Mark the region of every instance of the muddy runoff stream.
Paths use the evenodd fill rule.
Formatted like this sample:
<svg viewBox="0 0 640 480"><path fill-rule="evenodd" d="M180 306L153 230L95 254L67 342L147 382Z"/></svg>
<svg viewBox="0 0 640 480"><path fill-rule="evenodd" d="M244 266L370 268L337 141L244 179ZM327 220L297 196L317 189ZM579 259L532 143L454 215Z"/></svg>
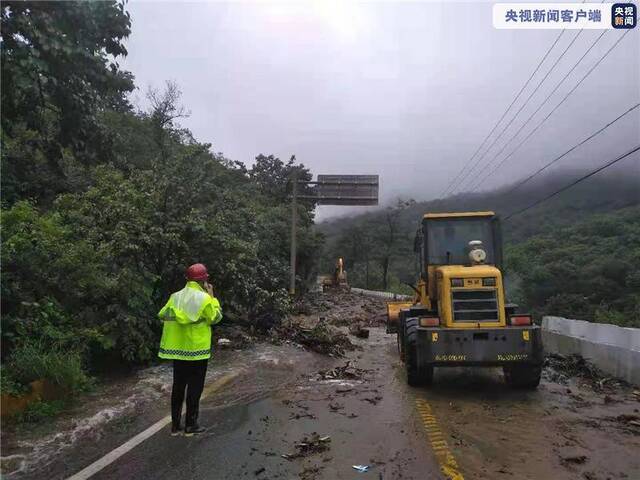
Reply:
<svg viewBox="0 0 640 480"><path fill-rule="evenodd" d="M299 306L300 313L268 337L237 350L233 340L229 349L217 351L209 366L208 383L232 374L234 379L222 389L201 401L201 422L209 428L204 435L187 439L170 437L166 427L95 475L99 478L256 478L349 479L353 478L564 479L640 479L640 391L604 376L576 358L549 358L540 387L532 393L507 389L499 369L439 369L431 389L410 389L406 384L403 367L397 356L395 337L383 333L384 305L380 300L349 294L329 295L315 294ZM54 422L24 430L3 430L2 467L3 478L68 478L167 415L172 371L167 363L102 386ZM369 338L359 338L354 334L368 329ZM457 478L446 465L455 461ZM364 467L362 474L353 467Z"/></svg>

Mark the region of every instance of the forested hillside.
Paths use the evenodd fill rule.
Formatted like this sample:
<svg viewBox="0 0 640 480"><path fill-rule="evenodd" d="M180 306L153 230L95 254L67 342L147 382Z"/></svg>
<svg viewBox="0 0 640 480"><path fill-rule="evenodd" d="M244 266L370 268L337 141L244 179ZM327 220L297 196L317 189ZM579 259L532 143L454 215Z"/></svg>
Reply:
<svg viewBox="0 0 640 480"><path fill-rule="evenodd" d="M539 315L547 313L627 325L640 325L640 296L637 282L640 275L640 174L635 164L618 171L593 178L534 208L503 222L507 288L510 299ZM547 195L579 176L580 172L564 170L542 178L513 191L509 186L492 192L460 195L442 200L426 202L403 201L385 209L346 219L333 220L320 225L321 231L327 236L323 257L322 271L330 271L337 256L344 256L350 283L355 286L409 293L411 289L402 282L413 282L417 276L419 267L413 252L413 239L422 214L428 212L479 210L493 210L504 216L516 211Z"/></svg>
<svg viewBox="0 0 640 480"><path fill-rule="evenodd" d="M156 355L161 324L155 316L169 294L183 286L185 266L200 261L208 266L214 288L222 303L227 321L240 318L255 323L277 321L291 307L287 287L290 210L287 200L288 177L294 167L301 170L300 178L310 179L310 172L301 165L261 154L251 169L225 158L210 144L200 142L178 123L188 110L180 102L180 90L173 82L147 93L149 109L138 111L127 100L135 85L131 74L119 68L117 60L127 53L124 44L132 25L122 2L4 2L2 13L2 356L12 378L21 384L68 370L71 387L82 382L84 368L104 368L149 361ZM308 203L299 210L299 270L301 280L310 275L320 236L312 231L313 205ZM3 384L9 381L4 370Z"/></svg>

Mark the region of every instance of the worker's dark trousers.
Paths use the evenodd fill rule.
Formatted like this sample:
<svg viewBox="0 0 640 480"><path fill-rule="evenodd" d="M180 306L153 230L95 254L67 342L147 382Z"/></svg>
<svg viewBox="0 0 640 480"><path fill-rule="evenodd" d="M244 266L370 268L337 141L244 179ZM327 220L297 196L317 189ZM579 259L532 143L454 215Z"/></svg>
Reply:
<svg viewBox="0 0 640 480"><path fill-rule="evenodd" d="M178 428L180 424L183 403L186 389L186 426L194 426L197 422L199 410L199 402L203 390L208 361L207 359L190 361L180 360L173 360L173 382L171 398L172 422L174 428Z"/></svg>

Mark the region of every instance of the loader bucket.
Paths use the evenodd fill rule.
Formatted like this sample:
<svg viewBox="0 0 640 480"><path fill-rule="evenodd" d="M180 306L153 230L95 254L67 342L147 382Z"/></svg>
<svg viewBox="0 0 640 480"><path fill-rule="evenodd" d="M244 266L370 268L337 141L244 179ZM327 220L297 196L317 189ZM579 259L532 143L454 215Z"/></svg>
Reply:
<svg viewBox="0 0 640 480"><path fill-rule="evenodd" d="M414 303L405 301L394 301L390 302L387 302L387 333L398 333L399 317L400 311L407 308L411 307Z"/></svg>

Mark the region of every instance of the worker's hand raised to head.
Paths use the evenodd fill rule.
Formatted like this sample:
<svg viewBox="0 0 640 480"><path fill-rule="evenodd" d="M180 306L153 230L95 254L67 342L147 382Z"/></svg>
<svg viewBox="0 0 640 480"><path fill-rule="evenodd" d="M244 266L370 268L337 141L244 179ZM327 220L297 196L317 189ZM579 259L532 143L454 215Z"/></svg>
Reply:
<svg viewBox="0 0 640 480"><path fill-rule="evenodd" d="M213 287L210 283L206 282L205 281L204 287L205 285L205 289L210 296L214 297L214 294Z"/></svg>

